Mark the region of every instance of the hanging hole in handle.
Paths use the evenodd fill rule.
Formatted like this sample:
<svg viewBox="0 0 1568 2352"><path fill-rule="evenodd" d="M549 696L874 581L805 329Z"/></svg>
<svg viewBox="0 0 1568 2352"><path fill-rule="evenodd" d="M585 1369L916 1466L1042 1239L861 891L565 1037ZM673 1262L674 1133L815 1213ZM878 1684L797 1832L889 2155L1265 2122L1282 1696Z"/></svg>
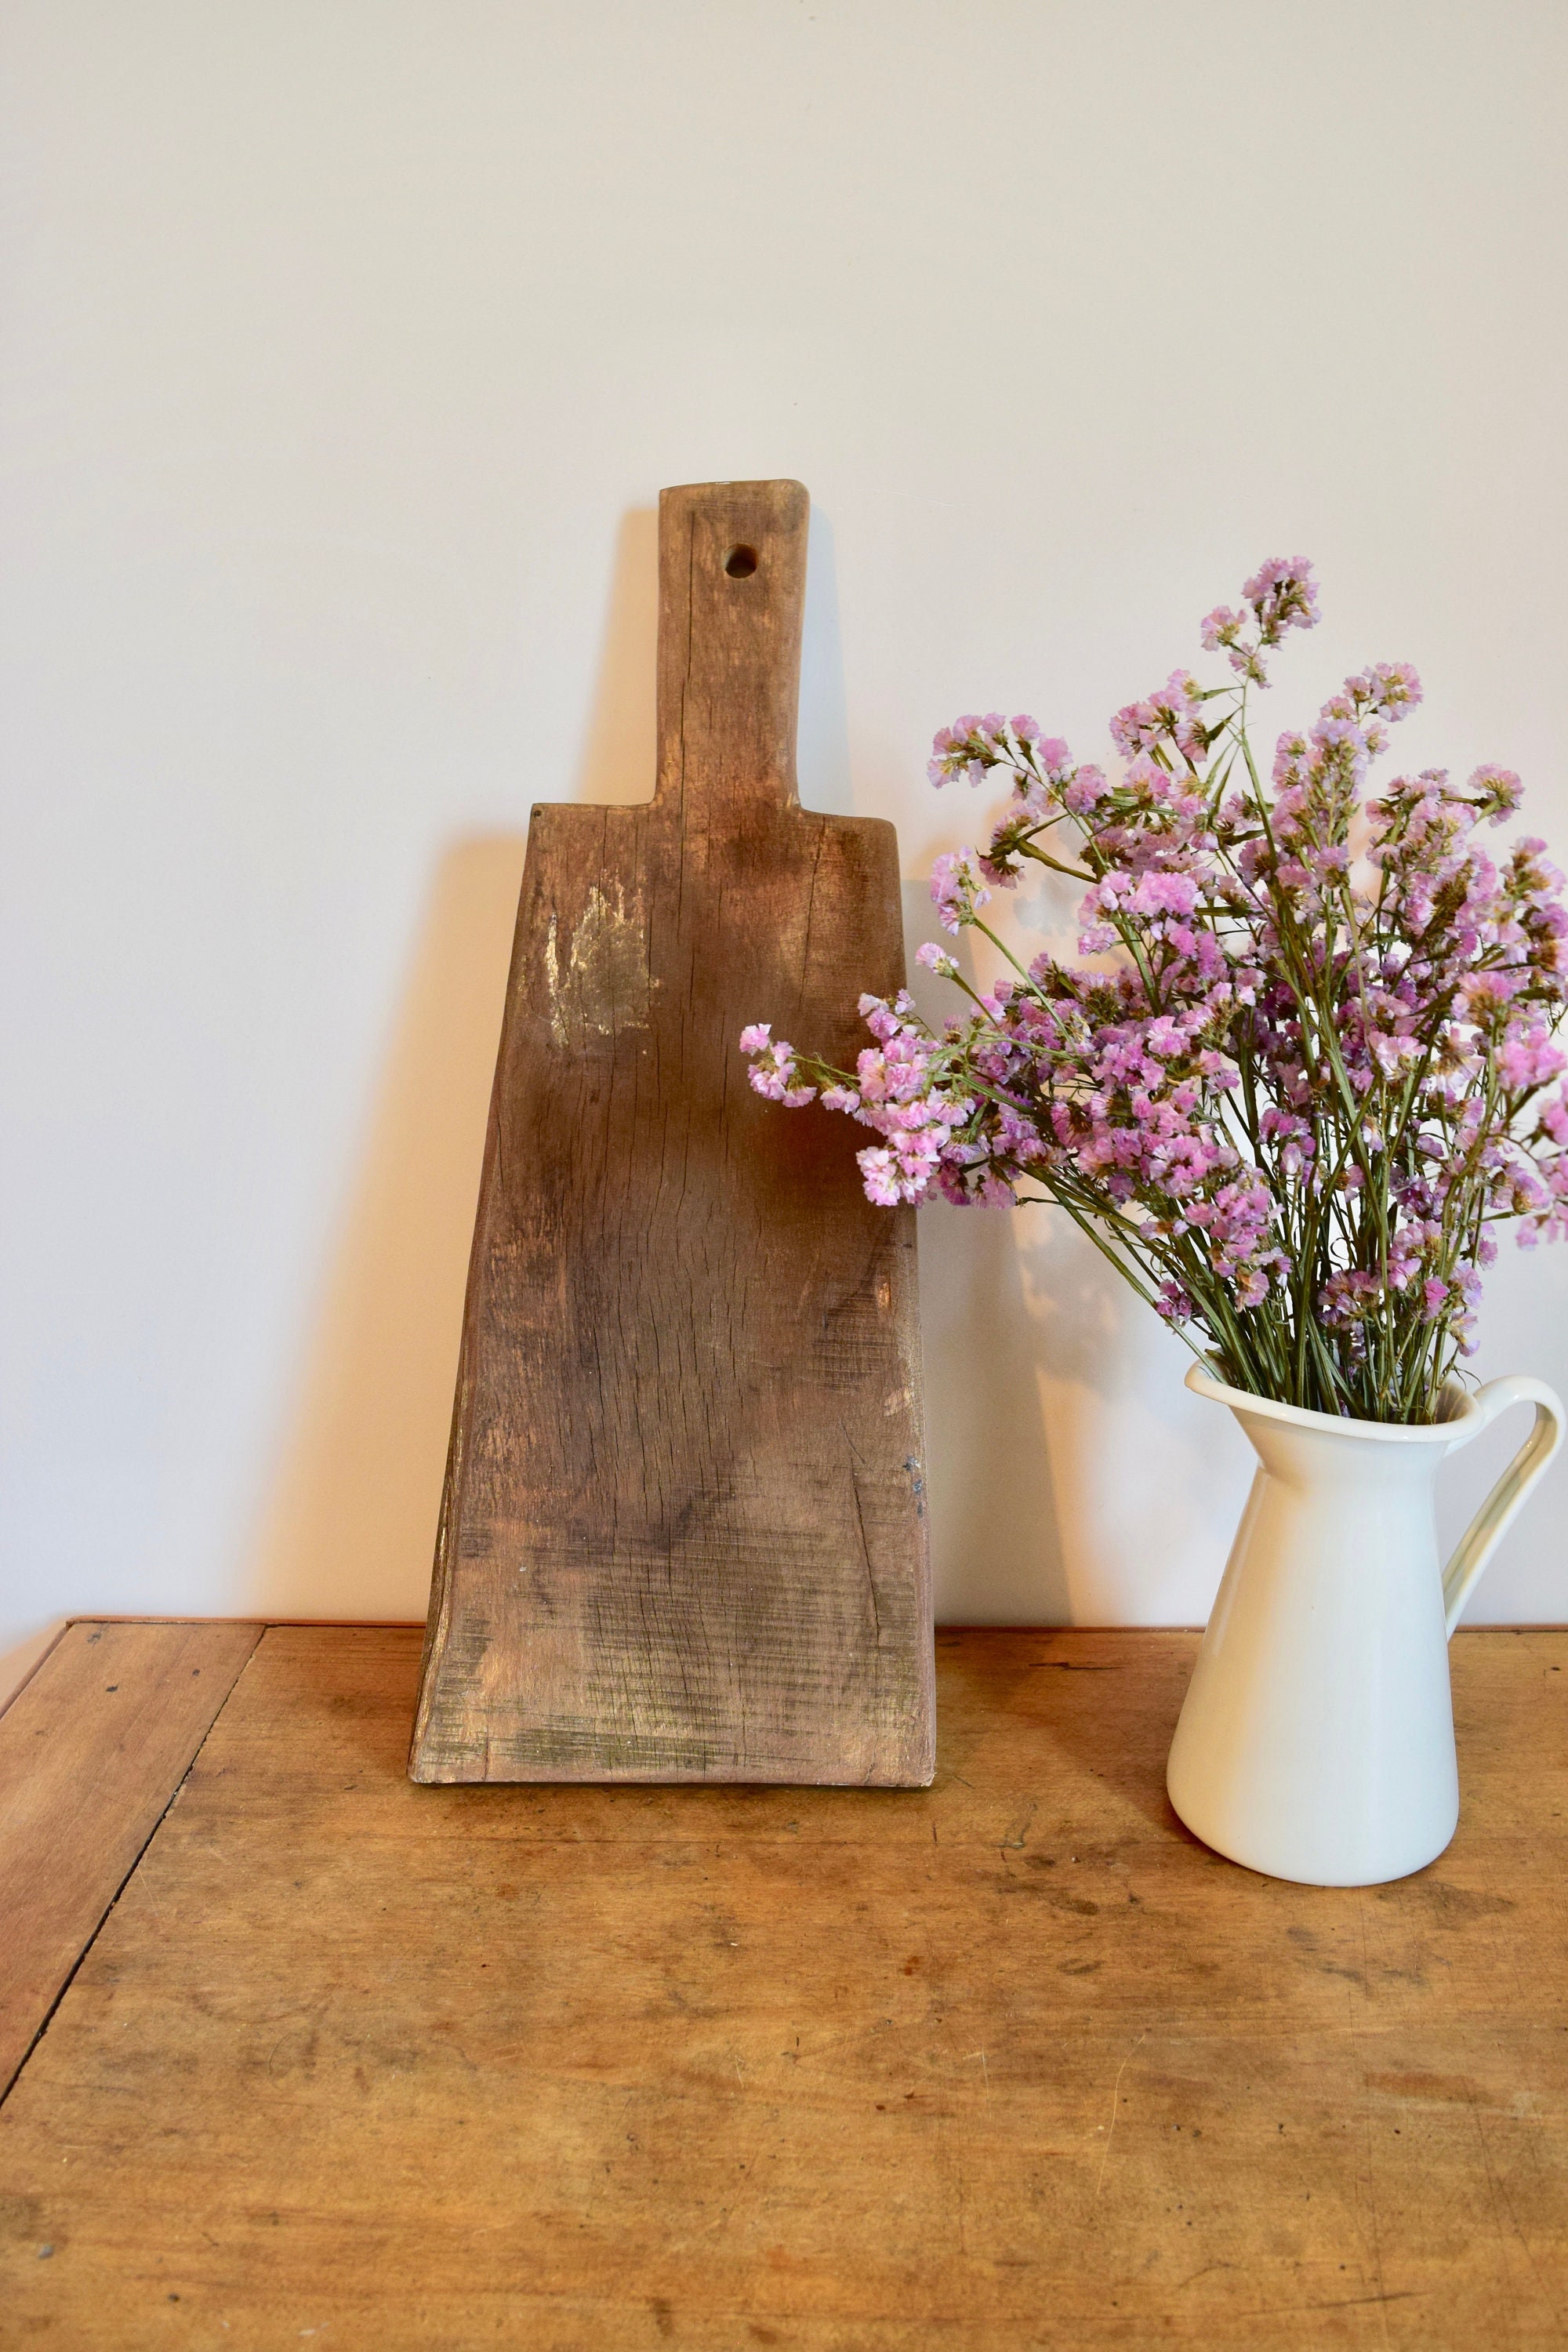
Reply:
<svg viewBox="0 0 1568 2352"><path fill-rule="evenodd" d="M749 545L740 544L731 548L725 557L723 568L726 574L732 579L743 579L751 577L758 569L758 558L756 551Z"/></svg>

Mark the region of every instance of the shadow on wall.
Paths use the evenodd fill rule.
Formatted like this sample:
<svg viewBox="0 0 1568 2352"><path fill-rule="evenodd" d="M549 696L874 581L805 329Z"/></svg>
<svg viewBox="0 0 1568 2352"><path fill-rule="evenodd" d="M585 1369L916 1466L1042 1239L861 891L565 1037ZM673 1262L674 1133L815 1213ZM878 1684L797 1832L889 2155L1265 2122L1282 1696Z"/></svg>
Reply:
<svg viewBox="0 0 1568 2352"><path fill-rule="evenodd" d="M1058 1622L1071 1620L1071 1598L1044 1403L1049 1326L1030 1312L1016 1212L956 1209L936 1202L919 1213L922 1342L936 1613L943 1622ZM929 979L915 963L915 949L938 932L925 881L909 881L903 887L906 957L914 993L927 1019L936 1024L956 1009L952 990Z"/></svg>
<svg viewBox="0 0 1568 2352"><path fill-rule="evenodd" d="M658 578L657 509L628 509L619 525L595 690L574 788L540 795L602 804L634 803L652 798L656 779L657 750L656 708Z"/></svg>
<svg viewBox="0 0 1568 2352"><path fill-rule="evenodd" d="M922 1316L936 1604L939 1622L1195 1624L1206 1617L1251 1471L1246 1444L1181 1385L1190 1356L1058 1208L955 1210L938 1202L921 1211ZM952 988L930 979L913 961L921 941L939 938L925 883L905 883L906 948L917 1003L934 1025L959 1008ZM979 984L966 934L954 950L972 984ZM1021 952L1037 944L1019 933Z"/></svg>
<svg viewBox="0 0 1568 2352"><path fill-rule="evenodd" d="M425 1614L452 1406L468 1256L526 842L522 831L458 843L441 858L398 1013L365 1147L292 1406L280 1465L266 1507L244 1605L266 1614L419 1619ZM634 509L619 525L595 689L577 774L559 795L598 803L647 799L654 790L658 581L657 512Z"/></svg>
<svg viewBox="0 0 1568 2352"><path fill-rule="evenodd" d="M426 1606L478 1184L525 846L521 834L459 844L442 859L387 1061L364 1153L310 1349L244 1605L264 1614L419 1619Z"/></svg>
<svg viewBox="0 0 1568 2352"><path fill-rule="evenodd" d="M940 1623L1056 1623L1071 1620L1070 1595L1051 1456L1042 1406L1045 1328L1030 1318L1025 1298L1022 1263L1010 1217L1003 1212L968 1211L934 1203L920 1212L920 1252L928 1467L936 1613Z"/></svg>
<svg viewBox="0 0 1568 2352"><path fill-rule="evenodd" d="M521 832L458 844L441 860L383 1074L375 1112L300 1379L243 1606L274 1615L419 1618L426 1609L485 1129L525 846ZM1044 1213L959 1212L938 1204L921 1213L921 1270L929 1454L938 1614L947 1622L1095 1622L1144 1612L1100 1571L1104 1513L1084 1484L1108 1397L1121 1398L1129 1381L1129 1307L1088 1246ZM595 803L636 801L651 793L656 750L657 514L634 509L620 525L595 698L572 797ZM845 702L829 526L814 514L803 659L800 771L806 804L847 814L851 799ZM910 950L931 932L926 887L905 886Z"/></svg>

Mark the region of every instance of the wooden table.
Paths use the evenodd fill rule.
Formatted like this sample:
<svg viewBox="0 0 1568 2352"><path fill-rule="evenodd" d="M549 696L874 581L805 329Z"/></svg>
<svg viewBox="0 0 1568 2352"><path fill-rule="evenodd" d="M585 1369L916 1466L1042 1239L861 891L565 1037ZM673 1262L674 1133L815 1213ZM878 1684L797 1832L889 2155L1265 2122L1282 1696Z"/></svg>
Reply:
<svg viewBox="0 0 1568 2352"><path fill-rule="evenodd" d="M1475 1632L1453 1646L1466 1814L1450 1853L1415 1878L1365 1893L1300 1890L1229 1866L1184 1834L1163 1800L1163 1759L1196 1639L1187 1633L971 1632L939 1636L939 1769L929 1791L412 1787L403 1776L419 1636L403 1630L77 1623L0 1721L0 2074L24 2059L0 2116L0 2343L86 2352L164 2347L649 2347L876 2352L1059 2345L1501 2347L1568 2343L1567 1633Z"/></svg>

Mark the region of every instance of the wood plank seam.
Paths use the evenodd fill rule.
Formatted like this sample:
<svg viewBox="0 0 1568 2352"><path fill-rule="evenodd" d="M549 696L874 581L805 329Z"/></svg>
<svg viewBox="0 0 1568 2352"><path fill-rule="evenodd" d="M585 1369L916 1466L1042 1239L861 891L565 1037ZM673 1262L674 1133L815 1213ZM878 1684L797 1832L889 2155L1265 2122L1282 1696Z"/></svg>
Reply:
<svg viewBox="0 0 1568 2352"><path fill-rule="evenodd" d="M10 1969L0 1976L0 2107L8 2098L49 2026L64 1997L129 1885L261 1643L267 1626L260 1620L216 1621L217 1628L253 1632L253 1639L205 1723L184 1709L185 1725L201 1727L188 1755L179 1736L181 1709L171 1709L172 1721L158 1720L151 1759L145 1751L127 1757L121 1744L112 1751L131 1785L122 1789L119 1830L110 1822L104 1859L119 1864L105 1899L96 1904L89 1854L84 1870L82 1847L60 1848L61 1867L52 1870L57 1853L50 1843L29 1854L29 1846L37 1847L38 1815L29 1817L26 1785L20 1790L20 1837L15 1834L18 1827L18 1785L15 1778L0 1788L0 1811L9 1811L12 1852L0 1853L0 1864L33 1863L33 1883L41 1880L56 1900L56 1916L51 1923L46 1916L29 1951L26 1909L17 1916L17 1891L0 1869L0 1948ZM166 1745L172 1734L184 1761L151 1817L137 1818L136 1766L140 1763L145 1779L157 1763L158 1734ZM47 1656L56 1662L56 1680L81 1674L80 1663L64 1647L72 1633L92 1626L98 1630L86 1637L89 1647L118 1621L79 1618L69 1622ZM45 1717L29 1737L44 1741L47 1757L51 1729L48 1718L48 1692L34 1675L22 1690L33 1690L32 1708ZM16 2030L26 2021L33 1999L45 1995L43 2010L22 2048L16 2048ZM192 1682L215 1668L220 1679L227 1664L221 1650L190 1671ZM4 1712L14 1742L28 1738L25 1720L9 1708ZM144 1630L189 1630L187 1621L169 1619L144 1625ZM128 1854L115 1855L114 1847L127 1832L135 1842ZM69 1927L68 1959L60 1965L60 1937ZM82 1903L93 1903L89 1927L80 1926ZM191 1652L175 1652L182 1667ZM106 1696L114 1696L121 1685L106 1685ZM155 1793L161 1773L150 1782ZM41 1818L53 1825L47 1810ZM135 1729L137 1718L133 1712L130 1727ZM70 1885L74 1864L77 1885Z"/></svg>
<svg viewBox="0 0 1568 2352"><path fill-rule="evenodd" d="M109 1921L185 1782L196 1760L195 1757L155 1821L68 1973L8 2080L0 2084L0 2109L4 2106L38 2046L78 1974Z"/></svg>
<svg viewBox="0 0 1568 2352"><path fill-rule="evenodd" d="M212 1731L208 1732L147 1833L54 1998L11 2076L0 2087L0 2109L4 2106L45 2034L79 1970L107 1925L146 1853L186 1783ZM224 1710L222 1706L214 1719L214 1728ZM233 1696L233 1688L223 1704L226 1708Z"/></svg>

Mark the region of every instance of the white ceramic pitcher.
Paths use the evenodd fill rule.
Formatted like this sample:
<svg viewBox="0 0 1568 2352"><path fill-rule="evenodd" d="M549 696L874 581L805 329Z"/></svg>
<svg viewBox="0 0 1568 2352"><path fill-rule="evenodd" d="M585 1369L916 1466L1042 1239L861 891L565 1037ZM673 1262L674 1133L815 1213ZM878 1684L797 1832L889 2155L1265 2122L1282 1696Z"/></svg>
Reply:
<svg viewBox="0 0 1568 2352"><path fill-rule="evenodd" d="M1200 1839L1231 1859L1281 1879L1327 1885L1371 1885L1399 1877L1427 1864L1449 1843L1459 1803L1446 1643L1498 1542L1564 1437L1564 1406L1551 1389L1529 1377L1498 1379L1472 1395L1450 1387L1438 1424L1411 1427L1344 1420L1264 1400L1227 1386L1194 1364L1186 1386L1234 1411L1260 1461L1169 1753L1167 1785L1174 1810ZM1438 1464L1512 1405L1529 1402L1536 1412L1530 1438L1488 1497L1445 1570L1438 1564L1434 1492Z"/></svg>

